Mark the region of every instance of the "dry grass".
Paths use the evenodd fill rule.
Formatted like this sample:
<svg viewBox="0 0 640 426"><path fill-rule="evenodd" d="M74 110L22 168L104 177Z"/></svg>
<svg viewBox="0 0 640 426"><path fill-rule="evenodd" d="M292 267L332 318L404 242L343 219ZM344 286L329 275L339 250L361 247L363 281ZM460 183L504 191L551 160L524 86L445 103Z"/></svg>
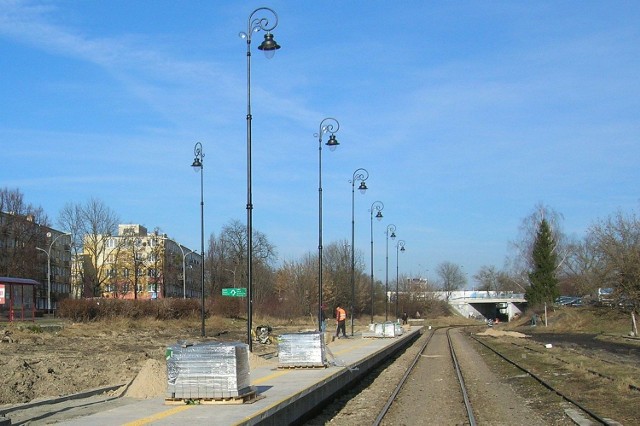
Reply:
<svg viewBox="0 0 640 426"><path fill-rule="evenodd" d="M544 320L539 324L538 331L565 333L582 333L627 335L631 330L631 314L612 307L606 307L586 306L584 307L555 307L547 310L548 319L547 317L548 326L544 328ZM520 319L509 323L507 328L517 328L529 325L532 314L532 312L528 312Z"/></svg>

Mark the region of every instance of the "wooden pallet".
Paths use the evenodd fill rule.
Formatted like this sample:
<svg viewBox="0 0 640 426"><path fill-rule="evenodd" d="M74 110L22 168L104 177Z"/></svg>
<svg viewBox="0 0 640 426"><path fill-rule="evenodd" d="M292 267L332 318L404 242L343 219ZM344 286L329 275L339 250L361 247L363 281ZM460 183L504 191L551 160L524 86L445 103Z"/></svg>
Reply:
<svg viewBox="0 0 640 426"><path fill-rule="evenodd" d="M320 369L327 368L327 365L278 365L277 369Z"/></svg>
<svg viewBox="0 0 640 426"><path fill-rule="evenodd" d="M256 391L252 391L242 395L236 396L212 398L165 398L165 405L236 405L253 403L264 397L258 395Z"/></svg>

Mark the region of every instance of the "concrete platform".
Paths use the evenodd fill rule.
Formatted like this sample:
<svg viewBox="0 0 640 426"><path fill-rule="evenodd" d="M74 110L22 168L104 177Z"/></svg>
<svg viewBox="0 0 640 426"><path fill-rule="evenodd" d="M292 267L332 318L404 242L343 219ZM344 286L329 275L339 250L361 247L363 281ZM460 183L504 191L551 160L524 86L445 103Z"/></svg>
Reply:
<svg viewBox="0 0 640 426"><path fill-rule="evenodd" d="M412 326L410 330L401 336L392 338L364 338L358 334L347 339L336 340L327 344L328 368L277 369L277 361L272 365L251 368L251 384L257 392L258 396L253 402L241 404L183 405L167 405L164 398L155 398L142 400L126 398L120 406L94 414L59 423L63 425L90 425L94 426L115 425L212 425L285 425L302 418L323 402L367 373L392 354L406 346L419 336L422 327Z"/></svg>

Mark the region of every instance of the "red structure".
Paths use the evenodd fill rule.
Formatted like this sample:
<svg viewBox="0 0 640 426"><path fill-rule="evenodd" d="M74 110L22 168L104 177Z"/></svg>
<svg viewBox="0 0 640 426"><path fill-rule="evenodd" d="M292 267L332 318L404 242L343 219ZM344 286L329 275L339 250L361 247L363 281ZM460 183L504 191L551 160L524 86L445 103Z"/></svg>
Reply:
<svg viewBox="0 0 640 426"><path fill-rule="evenodd" d="M35 321L35 302L36 288L40 283L31 279L4 277L0 277L0 318L11 321L20 320L20 321L29 320Z"/></svg>

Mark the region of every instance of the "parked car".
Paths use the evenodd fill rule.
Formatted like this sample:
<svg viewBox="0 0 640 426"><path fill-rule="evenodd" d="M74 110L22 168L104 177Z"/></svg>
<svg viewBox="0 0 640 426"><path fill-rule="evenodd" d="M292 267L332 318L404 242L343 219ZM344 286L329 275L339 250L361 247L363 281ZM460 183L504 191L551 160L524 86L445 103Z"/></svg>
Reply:
<svg viewBox="0 0 640 426"><path fill-rule="evenodd" d="M559 306L582 306L582 299L581 297L573 296L560 296L555 300L555 304Z"/></svg>

